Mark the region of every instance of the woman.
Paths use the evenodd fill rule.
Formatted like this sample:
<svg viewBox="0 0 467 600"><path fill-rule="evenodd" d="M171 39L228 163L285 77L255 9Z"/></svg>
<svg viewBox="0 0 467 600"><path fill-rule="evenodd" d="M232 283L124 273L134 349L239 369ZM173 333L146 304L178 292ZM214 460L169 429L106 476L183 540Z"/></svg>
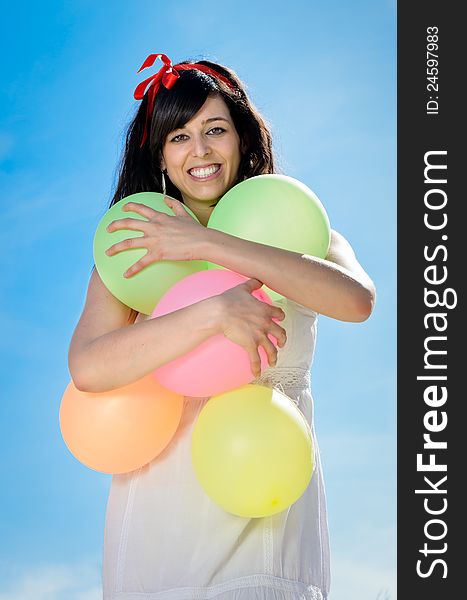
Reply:
<svg viewBox="0 0 467 600"><path fill-rule="evenodd" d="M333 230L329 252L325 260L239 239L205 227L216 203L233 185L251 176L274 172L271 137L263 120L249 100L238 77L229 69L207 61L182 63L174 66L165 55L150 55L141 68L150 67L159 56L164 63L160 71L137 86L135 97L143 100L129 129L114 201L140 191L163 192L174 216L165 215L139 204L128 204L128 209L145 217L146 222L129 218L113 222L108 230L126 229L142 231L144 236L119 242L107 250L109 255L135 247L145 247L148 253L124 274L130 278L153 261L206 259L251 278L247 282L219 295L157 319L150 319L127 308L106 289L96 271L91 275L85 307L70 344L69 363L72 377L78 389L94 392L109 390L133 382L220 332L247 350L257 383L280 387L302 410L314 433L312 400L309 384L309 369L312 361L318 313L344 321L363 321L371 314L375 294L373 284L357 260L348 242ZM107 509L103 564L104 598L109 600L218 598L223 600L276 599L326 599L329 587L329 553L325 500L318 446L315 438L316 468L306 492L288 509L271 517L248 519L228 514L210 500L196 481L191 464L190 446L193 424L208 398L185 398L181 423L168 448L151 463L134 472L113 477ZM271 307L259 301L250 294L263 283L285 297ZM261 374L258 347L265 348L270 366ZM278 339L278 350L269 340L268 333ZM199 223L188 214L183 205L194 211Z"/></svg>

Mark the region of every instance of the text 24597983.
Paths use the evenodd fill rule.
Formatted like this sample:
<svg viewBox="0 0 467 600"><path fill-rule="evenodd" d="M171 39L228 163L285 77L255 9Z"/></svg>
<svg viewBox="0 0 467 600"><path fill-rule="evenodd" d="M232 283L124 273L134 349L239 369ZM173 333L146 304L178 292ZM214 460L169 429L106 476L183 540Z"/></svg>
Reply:
<svg viewBox="0 0 467 600"><path fill-rule="evenodd" d="M426 105L426 113L430 115L437 115L439 110L438 95L439 88L438 83L438 74L439 70L438 55L438 27L433 26L427 27L426 34L426 63L427 83L426 88L429 94Z"/></svg>

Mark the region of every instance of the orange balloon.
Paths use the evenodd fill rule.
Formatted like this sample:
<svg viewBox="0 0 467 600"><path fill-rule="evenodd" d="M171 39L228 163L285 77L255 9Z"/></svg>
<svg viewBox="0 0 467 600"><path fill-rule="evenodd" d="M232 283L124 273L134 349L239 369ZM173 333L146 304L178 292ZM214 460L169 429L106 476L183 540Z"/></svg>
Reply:
<svg viewBox="0 0 467 600"><path fill-rule="evenodd" d="M79 391L71 381L67 387L62 398L60 409L60 427L63 438L69 450L80 462L94 470L111 474L125 473L136 469L148 463L161 453L171 440L178 428L183 408L183 396L163 388L155 379L152 373L140 380L117 389L101 393L91 393Z"/></svg>

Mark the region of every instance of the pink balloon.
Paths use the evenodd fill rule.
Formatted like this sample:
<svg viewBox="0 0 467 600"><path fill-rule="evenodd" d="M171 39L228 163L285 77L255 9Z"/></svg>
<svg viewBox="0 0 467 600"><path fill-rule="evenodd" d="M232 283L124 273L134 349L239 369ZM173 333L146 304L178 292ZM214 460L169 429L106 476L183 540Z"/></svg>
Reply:
<svg viewBox="0 0 467 600"><path fill-rule="evenodd" d="M224 336L219 334L210 338L186 354L162 366L155 371L156 378L165 388L186 396L203 397L216 395L247 384L254 380L248 354L244 348L236 344ZM159 317L221 293L246 281L247 277L228 270L219 269L201 271L185 277L170 288L159 301L152 314L152 318ZM262 302L273 304L267 293L260 289L254 291L252 295ZM263 348L259 347L262 371L268 366L267 354ZM273 336L269 336L272 342L277 346L277 341Z"/></svg>

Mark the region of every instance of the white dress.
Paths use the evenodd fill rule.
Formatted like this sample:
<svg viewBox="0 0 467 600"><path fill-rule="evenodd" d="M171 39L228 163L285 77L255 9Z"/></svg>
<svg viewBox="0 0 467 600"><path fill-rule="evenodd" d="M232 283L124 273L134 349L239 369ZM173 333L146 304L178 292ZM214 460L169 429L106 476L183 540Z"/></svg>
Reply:
<svg viewBox="0 0 467 600"><path fill-rule="evenodd" d="M329 547L325 497L319 451L313 427L313 406L309 372L313 357L316 334L316 312L284 298L275 304L284 309L286 317L280 324L287 330L287 343L278 353L277 366L266 370L256 382L280 389L296 402L312 427L315 455L315 468L311 481L303 495L289 508L273 516L260 518L244 518L227 513L207 496L196 479L191 462L191 434L198 415L208 399L186 397L180 426L168 447L151 463L131 473L113 476L107 508L104 541L103 572L104 600L326 600L329 587Z"/></svg>

